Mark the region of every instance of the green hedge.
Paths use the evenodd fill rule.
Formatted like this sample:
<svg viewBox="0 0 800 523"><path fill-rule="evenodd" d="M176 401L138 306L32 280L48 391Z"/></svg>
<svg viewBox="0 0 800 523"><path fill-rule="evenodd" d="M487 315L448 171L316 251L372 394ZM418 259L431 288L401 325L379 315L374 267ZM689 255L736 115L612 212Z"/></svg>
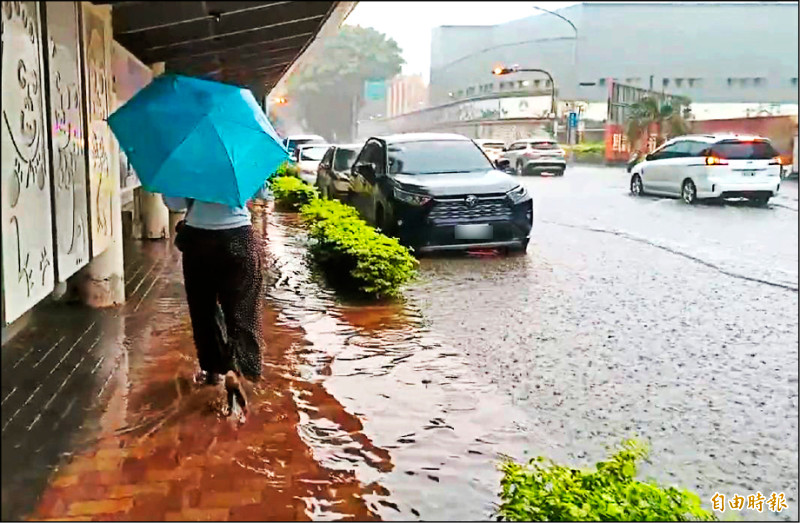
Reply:
<svg viewBox="0 0 800 523"><path fill-rule="evenodd" d="M272 188L277 204L284 209L300 210L302 219L309 227L309 232L312 239L311 252L313 258L324 271L333 284L375 298L398 297L401 287L415 276L418 263L407 248L401 245L397 239L385 236L362 220L355 209L336 200L323 200L319 198L316 189L299 179L289 176L275 178Z"/></svg>
<svg viewBox="0 0 800 523"><path fill-rule="evenodd" d="M578 155L583 154L590 154L594 153L603 154L605 153L605 142L586 142L578 144L564 146L565 151L572 151Z"/></svg>
<svg viewBox="0 0 800 523"><path fill-rule="evenodd" d="M648 456L647 445L631 440L623 443L622 448L608 460L597 463L595 470L583 470L562 466L540 456L523 465L506 458L500 468L503 473L501 499L497 514L500 520L511 521L710 521L717 520L714 514L703 509L700 498L692 492L674 487L662 487L655 483L636 480L637 463Z"/></svg>
<svg viewBox="0 0 800 523"><path fill-rule="evenodd" d="M291 176L277 176L272 178L271 188L278 206L285 209L297 211L304 205L318 198L318 193L316 189L299 178Z"/></svg>
<svg viewBox="0 0 800 523"><path fill-rule="evenodd" d="M310 235L314 242L311 248L312 256L333 282L348 283L348 287L354 287L359 293L379 299L386 297L398 297L401 287L415 276L418 262L398 240L381 234L359 217L355 209L338 201L317 199L301 208L301 217L309 226Z"/></svg>

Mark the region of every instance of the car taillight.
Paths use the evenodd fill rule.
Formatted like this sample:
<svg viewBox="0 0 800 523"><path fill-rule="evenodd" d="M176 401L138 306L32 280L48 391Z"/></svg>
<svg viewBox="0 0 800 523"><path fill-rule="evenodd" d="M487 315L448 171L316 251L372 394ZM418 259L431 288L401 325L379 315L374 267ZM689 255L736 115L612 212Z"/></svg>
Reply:
<svg viewBox="0 0 800 523"><path fill-rule="evenodd" d="M706 165L728 165L728 161L727 160L712 156L708 156L710 157L706 157Z"/></svg>
<svg viewBox="0 0 800 523"><path fill-rule="evenodd" d="M770 161L769 165L782 165L783 162L782 161L781 157L775 157Z"/></svg>
<svg viewBox="0 0 800 523"><path fill-rule="evenodd" d="M527 151L529 152L524 153L524 157L525 156L529 158L537 158L541 155L539 153L531 151Z"/></svg>

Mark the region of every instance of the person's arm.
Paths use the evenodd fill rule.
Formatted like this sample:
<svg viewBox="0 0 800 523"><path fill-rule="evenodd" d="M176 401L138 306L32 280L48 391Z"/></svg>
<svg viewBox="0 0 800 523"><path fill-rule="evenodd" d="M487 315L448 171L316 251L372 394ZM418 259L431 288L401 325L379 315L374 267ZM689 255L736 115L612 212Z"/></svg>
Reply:
<svg viewBox="0 0 800 523"><path fill-rule="evenodd" d="M266 181L256 193L253 197L253 199L257 199L268 200L271 198L271 192L268 186L269 182L270 181Z"/></svg>
<svg viewBox="0 0 800 523"><path fill-rule="evenodd" d="M188 199L180 197L169 197L162 195L162 198L166 206L168 207L170 211L177 212L185 212L188 208Z"/></svg>

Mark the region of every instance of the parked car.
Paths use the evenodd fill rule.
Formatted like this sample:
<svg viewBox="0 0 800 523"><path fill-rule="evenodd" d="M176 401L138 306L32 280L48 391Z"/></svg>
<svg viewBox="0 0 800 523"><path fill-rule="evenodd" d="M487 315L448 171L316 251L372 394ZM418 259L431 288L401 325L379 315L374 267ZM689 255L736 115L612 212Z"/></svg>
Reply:
<svg viewBox="0 0 800 523"><path fill-rule="evenodd" d="M460 135L448 134L410 133L369 139L360 152L351 170L351 201L365 218L386 233L397 237L420 253L441 250L462 250L475 247L527 249L532 228L533 204L529 192L511 176L499 170L508 164L502 159L494 166L473 141Z"/></svg>
<svg viewBox="0 0 800 523"><path fill-rule="evenodd" d="M768 139L757 136L744 136L729 134L716 135L690 135L678 137L668 141L647 156L644 161L634 166L631 171L630 190L633 195L649 193L658 195L679 196L687 203L691 204L702 198L725 198L744 197L764 205L779 191L781 166L779 155Z"/></svg>
<svg viewBox="0 0 800 523"><path fill-rule="evenodd" d="M505 143L500 140L476 139L475 142L484 152L492 162L496 162L502 155L505 150Z"/></svg>
<svg viewBox="0 0 800 523"><path fill-rule="evenodd" d="M330 144L323 143L318 145L317 143L298 146L295 152L295 161L300 170L300 177L313 185L316 181L317 173L320 162L327 151L330 147Z"/></svg>
<svg viewBox="0 0 800 523"><path fill-rule="evenodd" d="M326 143L326 140L320 136L316 135L292 135L285 138L282 142L294 159L296 148L301 145L318 143L322 144Z"/></svg>
<svg viewBox="0 0 800 523"><path fill-rule="evenodd" d="M550 172L561 177L566 169L566 163L565 152L554 139L546 138L532 138L513 142L500 157L508 160L515 173L519 176L532 172Z"/></svg>
<svg viewBox="0 0 800 523"><path fill-rule="evenodd" d="M320 162L317 172L316 184L323 198L331 198L346 199L350 189L350 171L356 157L363 144L331 145Z"/></svg>

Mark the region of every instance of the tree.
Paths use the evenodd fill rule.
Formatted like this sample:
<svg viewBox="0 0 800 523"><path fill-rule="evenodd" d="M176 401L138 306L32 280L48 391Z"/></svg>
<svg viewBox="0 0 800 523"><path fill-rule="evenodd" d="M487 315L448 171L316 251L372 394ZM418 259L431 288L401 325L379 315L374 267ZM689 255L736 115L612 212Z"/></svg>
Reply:
<svg viewBox="0 0 800 523"><path fill-rule="evenodd" d="M357 26L343 26L339 33L327 40L318 52L305 67L295 73L287 82L287 98L297 105L298 114L305 120L308 131L330 137L335 135L340 139L354 139L352 135L356 116L363 103L363 91L366 80L386 80L399 73L404 62L400 49L395 41L374 29Z"/></svg>
<svg viewBox="0 0 800 523"><path fill-rule="evenodd" d="M669 103L663 103L653 96L646 96L629 106L630 111L626 123L626 135L633 151L641 151L652 129L656 133L656 146L660 145L667 139L685 134L689 132L688 115L689 100L679 101L677 107Z"/></svg>

